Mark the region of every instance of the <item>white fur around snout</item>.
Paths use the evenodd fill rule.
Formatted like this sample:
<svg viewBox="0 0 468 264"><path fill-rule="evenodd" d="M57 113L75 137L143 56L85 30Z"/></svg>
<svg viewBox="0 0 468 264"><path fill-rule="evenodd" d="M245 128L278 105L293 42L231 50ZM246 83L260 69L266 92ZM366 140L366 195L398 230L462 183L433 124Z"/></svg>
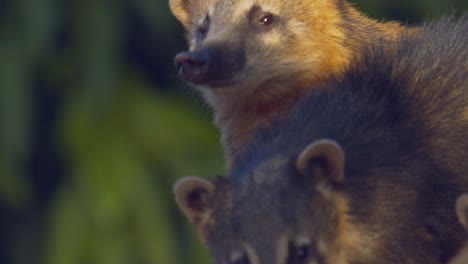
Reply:
<svg viewBox="0 0 468 264"><path fill-rule="evenodd" d="M321 158L325 159L328 173L327 177L334 181L340 182L344 180L344 152L339 144L332 140L327 139L323 139L311 143L300 153L296 161L296 167L303 175L307 174L309 162L315 158Z"/></svg>

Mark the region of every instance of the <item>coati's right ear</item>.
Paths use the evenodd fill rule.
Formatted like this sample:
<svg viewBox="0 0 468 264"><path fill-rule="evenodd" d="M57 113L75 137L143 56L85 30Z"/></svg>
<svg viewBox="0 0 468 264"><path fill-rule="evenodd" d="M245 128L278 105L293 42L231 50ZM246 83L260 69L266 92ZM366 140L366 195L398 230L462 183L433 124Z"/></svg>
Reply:
<svg viewBox="0 0 468 264"><path fill-rule="evenodd" d="M212 199L215 189L215 184L209 180L197 177L184 177L176 182L174 186L174 191L176 202L192 224L194 224L202 239L204 239L204 231L210 219L212 211Z"/></svg>
<svg viewBox="0 0 468 264"><path fill-rule="evenodd" d="M171 9L173 15L186 27L189 25L190 21L190 10L194 9L193 8L192 4L193 6L195 0L169 0L170 9Z"/></svg>
<svg viewBox="0 0 468 264"><path fill-rule="evenodd" d="M312 174L320 179L324 179L336 183L341 183L344 179L344 161L345 163L344 153L340 145L335 141L327 139L323 139L311 143L307 147L303 149L296 160L296 169L303 175Z"/></svg>
<svg viewBox="0 0 468 264"><path fill-rule="evenodd" d="M462 195L457 199L456 204L456 211L459 221L467 231L468 229L468 193Z"/></svg>

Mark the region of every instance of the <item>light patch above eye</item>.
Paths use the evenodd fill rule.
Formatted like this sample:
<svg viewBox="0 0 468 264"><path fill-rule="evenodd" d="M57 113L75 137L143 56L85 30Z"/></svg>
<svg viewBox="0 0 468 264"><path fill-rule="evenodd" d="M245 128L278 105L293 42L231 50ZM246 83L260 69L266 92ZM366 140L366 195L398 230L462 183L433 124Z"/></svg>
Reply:
<svg viewBox="0 0 468 264"><path fill-rule="evenodd" d="M264 12L266 13L277 14L279 13L279 8L272 5L265 4L259 5L257 0L240 0L235 6L233 11L232 14L233 19L237 20L238 18L243 17L253 9L253 8L258 7Z"/></svg>
<svg viewBox="0 0 468 264"><path fill-rule="evenodd" d="M299 236L297 237L296 237L294 241L297 244L295 245L299 245L303 246L303 245L307 246L311 244L311 243L310 239L304 236Z"/></svg>
<svg viewBox="0 0 468 264"><path fill-rule="evenodd" d="M263 12L268 13L275 14L279 14L280 9L279 11L278 7L277 7L270 5L266 4L262 4L260 7Z"/></svg>
<svg viewBox="0 0 468 264"><path fill-rule="evenodd" d="M234 19L236 19L240 17L243 17L255 4L254 0L240 0L235 6L232 14Z"/></svg>
<svg viewBox="0 0 468 264"><path fill-rule="evenodd" d="M215 8L215 6L213 5L209 5L207 11L208 16L213 16Z"/></svg>

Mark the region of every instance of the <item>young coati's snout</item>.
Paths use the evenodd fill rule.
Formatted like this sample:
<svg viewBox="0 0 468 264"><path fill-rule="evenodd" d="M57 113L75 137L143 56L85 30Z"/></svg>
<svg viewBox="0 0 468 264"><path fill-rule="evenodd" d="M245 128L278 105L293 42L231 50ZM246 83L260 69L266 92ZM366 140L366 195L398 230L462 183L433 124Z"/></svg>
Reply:
<svg viewBox="0 0 468 264"><path fill-rule="evenodd" d="M244 51L240 48L233 49L222 45L213 44L202 47L190 52L191 51L182 52L176 55L175 60L175 65L179 72L179 76L181 77L186 81L196 85L207 85L211 87L226 85L230 82L237 72L243 68L246 60Z"/></svg>
<svg viewBox="0 0 468 264"><path fill-rule="evenodd" d="M344 178L344 156L340 146L330 140L320 140L309 145L294 160L278 157L266 160L252 170L236 172L243 175L233 175L229 178L219 178L213 181L194 177L187 177L179 180L174 189L177 203L196 228L201 238L209 248L215 264L235 264L239 263L264 264L323 264L327 263L340 264L343 229L349 229L344 227L345 203L337 194L336 186L341 184Z"/></svg>

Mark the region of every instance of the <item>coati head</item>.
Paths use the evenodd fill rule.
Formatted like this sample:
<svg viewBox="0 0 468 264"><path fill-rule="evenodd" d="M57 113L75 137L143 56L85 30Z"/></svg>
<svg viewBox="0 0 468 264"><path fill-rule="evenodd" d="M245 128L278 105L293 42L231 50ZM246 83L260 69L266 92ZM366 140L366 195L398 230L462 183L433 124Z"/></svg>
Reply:
<svg viewBox="0 0 468 264"><path fill-rule="evenodd" d="M309 86L321 80L330 73L340 69L343 62L347 60L348 55L342 46L344 35L339 29L340 18L338 5L342 6L341 1L329 0L291 1L281 0L169 0L170 6L173 13L186 29L189 51L179 53L174 60L181 77L187 81L198 86L204 93L234 93L238 96L260 91L266 98L270 93L277 95L275 88L279 83L283 88L293 89L297 86Z"/></svg>
<svg viewBox="0 0 468 264"><path fill-rule="evenodd" d="M344 180L344 155L340 146L331 140L320 140L309 145L293 160L273 158L259 165L252 171L238 175L233 175L229 178L219 178L213 181L194 177L186 177L177 182L174 189L177 203L188 218L195 226L201 238L209 247L215 264L307 264L342 263L343 253L341 249L352 236L347 217L347 202L339 188Z"/></svg>

